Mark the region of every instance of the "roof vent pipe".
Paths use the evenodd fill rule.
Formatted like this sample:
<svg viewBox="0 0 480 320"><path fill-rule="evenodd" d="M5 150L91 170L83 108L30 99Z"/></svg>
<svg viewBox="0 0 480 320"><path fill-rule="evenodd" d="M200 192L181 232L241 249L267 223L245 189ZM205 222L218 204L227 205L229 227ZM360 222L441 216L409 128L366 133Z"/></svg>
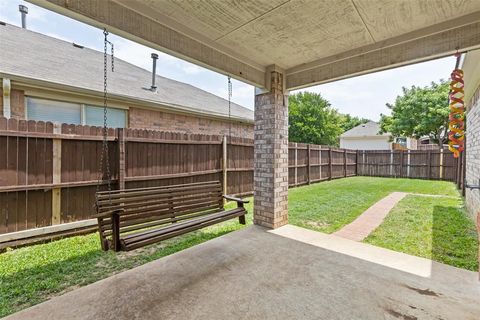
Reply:
<svg viewBox="0 0 480 320"><path fill-rule="evenodd" d="M153 61L152 70L152 82L150 90L153 91L154 91L157 89L156 82L156 65L158 57L158 54L152 52L151 57Z"/></svg>
<svg viewBox="0 0 480 320"><path fill-rule="evenodd" d="M19 5L19 10L21 13L22 28L26 29L26 16L28 13L28 7L27 7L23 5Z"/></svg>

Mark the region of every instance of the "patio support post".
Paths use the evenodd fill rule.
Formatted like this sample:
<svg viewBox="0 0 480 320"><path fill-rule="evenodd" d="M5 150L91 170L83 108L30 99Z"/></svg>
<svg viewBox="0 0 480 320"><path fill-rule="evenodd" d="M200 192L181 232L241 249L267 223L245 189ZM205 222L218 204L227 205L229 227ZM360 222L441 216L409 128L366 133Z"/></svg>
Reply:
<svg viewBox="0 0 480 320"><path fill-rule="evenodd" d="M254 159L254 223L269 228L277 228L288 223L288 94L285 88L285 79L283 70L275 66L270 66L266 72L267 90L257 89L255 98Z"/></svg>

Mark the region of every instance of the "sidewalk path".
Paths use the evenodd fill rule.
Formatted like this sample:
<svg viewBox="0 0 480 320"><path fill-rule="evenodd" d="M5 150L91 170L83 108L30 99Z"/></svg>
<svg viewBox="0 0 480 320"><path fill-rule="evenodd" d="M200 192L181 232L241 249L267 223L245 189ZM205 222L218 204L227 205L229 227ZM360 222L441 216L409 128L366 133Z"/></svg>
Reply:
<svg viewBox="0 0 480 320"><path fill-rule="evenodd" d="M393 207L409 193L397 192L393 192L373 205L365 211L355 220L338 231L334 233L334 235L356 241L361 241L365 238L382 223L384 219Z"/></svg>

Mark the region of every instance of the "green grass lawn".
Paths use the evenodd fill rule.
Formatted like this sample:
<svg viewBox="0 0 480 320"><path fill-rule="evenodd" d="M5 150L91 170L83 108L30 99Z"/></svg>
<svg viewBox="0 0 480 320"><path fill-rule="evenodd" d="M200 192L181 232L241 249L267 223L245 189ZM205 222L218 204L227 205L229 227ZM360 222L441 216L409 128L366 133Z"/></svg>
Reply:
<svg viewBox="0 0 480 320"><path fill-rule="evenodd" d="M474 271L478 271L478 245L476 228L474 223L467 215L463 207L463 200L459 197L429 197L409 195L397 204L378 228L366 238L365 242L378 246L409 254L427 258L450 265Z"/></svg>
<svg viewBox="0 0 480 320"><path fill-rule="evenodd" d="M157 244L129 252L115 253L111 251L105 252L101 251L99 243L99 237L97 233L84 236L79 236L48 243L12 250L0 255L0 318L14 312L36 304L69 290L95 282L119 272L124 271L193 246L243 227L236 219L221 224L209 227L193 233L167 240ZM251 223L252 215L250 214L247 222Z"/></svg>
<svg viewBox="0 0 480 320"><path fill-rule="evenodd" d="M458 197L459 195L453 183L439 181L362 177L350 177L352 178L334 180L289 190L289 223L302 227L328 233L334 232L351 222L373 204L394 191L426 194L445 195Z"/></svg>
<svg viewBox="0 0 480 320"><path fill-rule="evenodd" d="M179 251L243 227L235 219L221 224L127 253L104 252L100 250L98 235L94 234L69 238L49 243L12 250L0 255L0 317L46 300L53 296L96 281L117 273ZM352 177L291 189L289 193L289 218L291 224L328 233L334 232L352 221L372 204L394 191L444 195L458 197L458 193L452 183L432 181L363 177ZM247 223L252 223L253 203L246 205L249 212ZM459 229L452 228L456 233Z"/></svg>

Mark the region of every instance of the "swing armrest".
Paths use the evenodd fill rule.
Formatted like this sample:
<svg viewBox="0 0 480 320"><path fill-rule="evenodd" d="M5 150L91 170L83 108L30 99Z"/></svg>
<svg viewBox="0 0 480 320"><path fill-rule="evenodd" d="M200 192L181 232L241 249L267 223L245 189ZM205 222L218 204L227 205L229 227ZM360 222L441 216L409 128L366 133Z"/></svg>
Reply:
<svg viewBox="0 0 480 320"><path fill-rule="evenodd" d="M223 198L230 201L234 201L237 202L237 206L243 206L243 204L249 203L249 200L244 200L240 198L238 198L231 196L227 195L223 195Z"/></svg>

